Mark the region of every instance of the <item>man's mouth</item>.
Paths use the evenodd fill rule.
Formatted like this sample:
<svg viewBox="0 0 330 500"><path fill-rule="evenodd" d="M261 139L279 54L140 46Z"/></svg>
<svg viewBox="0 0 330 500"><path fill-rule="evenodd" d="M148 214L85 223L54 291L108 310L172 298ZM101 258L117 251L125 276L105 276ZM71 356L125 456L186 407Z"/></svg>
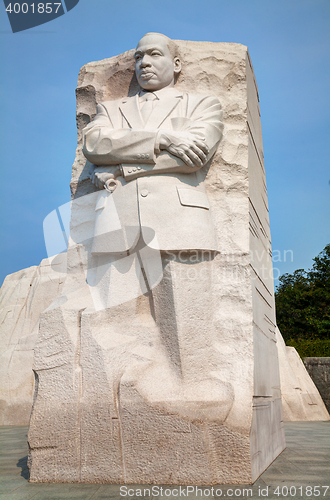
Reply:
<svg viewBox="0 0 330 500"><path fill-rule="evenodd" d="M140 77L143 79L148 79L154 76L154 73L149 71L141 71L140 73Z"/></svg>

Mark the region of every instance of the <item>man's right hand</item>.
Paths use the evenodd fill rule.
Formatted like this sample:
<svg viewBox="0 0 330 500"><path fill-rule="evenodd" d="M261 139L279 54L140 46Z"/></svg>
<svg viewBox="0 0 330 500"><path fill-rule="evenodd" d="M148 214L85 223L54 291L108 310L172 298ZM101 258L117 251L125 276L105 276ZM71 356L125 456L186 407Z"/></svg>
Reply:
<svg viewBox="0 0 330 500"><path fill-rule="evenodd" d="M121 171L119 166L104 166L106 167L98 166L94 166L93 170L90 173L90 177L94 185L99 189L103 189L106 182L110 179L115 179L121 175Z"/></svg>
<svg viewBox="0 0 330 500"><path fill-rule="evenodd" d="M188 132L177 131L173 132L165 131L161 131L159 138L159 150L166 150L173 155L179 158L187 165L191 167L202 167L206 162L209 151L204 138L197 138Z"/></svg>

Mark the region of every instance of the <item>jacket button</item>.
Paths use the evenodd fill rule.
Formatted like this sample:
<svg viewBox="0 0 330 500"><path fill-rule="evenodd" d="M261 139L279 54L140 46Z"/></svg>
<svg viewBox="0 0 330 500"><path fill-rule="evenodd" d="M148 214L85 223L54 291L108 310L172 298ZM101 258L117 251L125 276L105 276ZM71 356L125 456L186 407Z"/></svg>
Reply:
<svg viewBox="0 0 330 500"><path fill-rule="evenodd" d="M148 194L148 190L146 189L142 189L140 193L142 197L146 197Z"/></svg>
<svg viewBox="0 0 330 500"><path fill-rule="evenodd" d="M137 154L137 159L140 159L141 158L141 154Z"/></svg>
<svg viewBox="0 0 330 500"><path fill-rule="evenodd" d="M148 159L149 158L149 154L146 154L145 157L146 158Z"/></svg>

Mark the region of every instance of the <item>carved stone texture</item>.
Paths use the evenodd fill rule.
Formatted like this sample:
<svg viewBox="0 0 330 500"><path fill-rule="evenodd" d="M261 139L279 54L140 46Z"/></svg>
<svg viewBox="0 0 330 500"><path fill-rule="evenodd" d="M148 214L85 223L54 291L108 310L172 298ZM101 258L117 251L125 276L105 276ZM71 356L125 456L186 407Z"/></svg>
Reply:
<svg viewBox="0 0 330 500"><path fill-rule="evenodd" d="M88 177L90 165L82 155L82 130L95 115L97 103L134 94L137 88L131 51L116 57L84 66L79 74L77 96L78 147L73 168L71 186L73 198L67 277L60 295L41 316L40 330L35 349L34 369L38 380L29 433L31 481L193 484L249 483L255 480L285 447L282 420L268 210L257 87L247 48L237 44L178 41L183 67L175 88L193 94L213 95L219 98L223 108L224 135L210 167L202 167L203 179L217 236L219 252L207 259L195 255L195 262L186 261L196 276L190 282L188 273L178 279L183 267L176 257L162 260L164 279L153 289L153 304L141 284L141 295L125 302L119 296L130 293L128 270L134 270L137 262L133 258L116 264L116 279L119 284L126 264L126 285L116 287L111 308L95 310L95 298L86 284L86 277L93 267L92 249L95 217L99 195Z"/></svg>
<svg viewBox="0 0 330 500"><path fill-rule="evenodd" d="M283 418L284 421L325 421L330 420L329 413L315 384L305 367L304 364L296 350L292 347L286 346L282 337L277 328L278 350L280 371L282 400Z"/></svg>
<svg viewBox="0 0 330 500"><path fill-rule="evenodd" d="M28 425L32 408L34 380L32 368L33 362L33 353L38 333L40 314L57 296L66 274L66 268L62 266L63 272L55 271L46 258L40 265L29 268L7 276L1 288L0 294L1 328L1 361L0 365L1 375L1 425ZM291 347L286 347L280 332L276 329L281 385L283 421L325 421L330 419L324 403L315 385L295 349ZM327 363L328 358L311 358L312 367L316 364ZM64 253L61 258L66 262L66 257ZM31 300L31 297L37 298L37 302ZM304 361L309 363L309 357ZM325 376L321 379L327 381Z"/></svg>
<svg viewBox="0 0 330 500"><path fill-rule="evenodd" d="M7 276L1 288L0 295L0 313L1 333L0 356L0 403L1 407L0 418L0 425L27 425L30 418L33 394L34 378L32 370L33 352L38 332L40 315L53 301L60 293L66 272L66 253L57 259L62 260L62 264L52 268L48 259L43 260L40 265L31 267Z"/></svg>

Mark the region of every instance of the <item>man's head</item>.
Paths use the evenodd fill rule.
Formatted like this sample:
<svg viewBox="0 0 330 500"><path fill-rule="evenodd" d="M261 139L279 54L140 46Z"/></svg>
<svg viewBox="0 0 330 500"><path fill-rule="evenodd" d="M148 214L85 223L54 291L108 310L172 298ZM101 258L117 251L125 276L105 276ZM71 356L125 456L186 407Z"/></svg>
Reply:
<svg viewBox="0 0 330 500"><path fill-rule="evenodd" d="M181 72L181 63L178 54L178 49L175 43L170 39L164 35L156 33L146 33L139 42L136 48L135 55L135 70L138 82L143 89L152 91L161 89L167 87L172 87L175 81L175 77Z"/></svg>

